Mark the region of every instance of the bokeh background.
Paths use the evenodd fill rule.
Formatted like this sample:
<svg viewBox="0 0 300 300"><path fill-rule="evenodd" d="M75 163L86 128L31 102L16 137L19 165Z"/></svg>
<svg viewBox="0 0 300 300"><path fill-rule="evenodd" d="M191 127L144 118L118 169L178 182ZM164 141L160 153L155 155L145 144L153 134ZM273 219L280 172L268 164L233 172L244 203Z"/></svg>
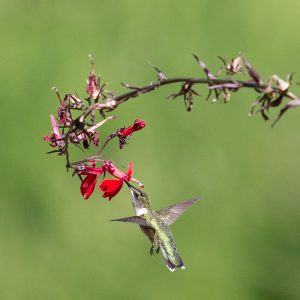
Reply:
<svg viewBox="0 0 300 300"><path fill-rule="evenodd" d="M90 65L87 54L93 53L97 70L115 93L123 92L120 82L142 85L155 79L155 74L146 62L157 64L169 77L182 75L203 76L190 53L196 53L215 71L220 65L217 55L231 58L242 52L263 76L274 74L284 77L287 73L295 72L295 81L299 80L300 62L299 23L300 1L195 1L55 1L1 0L0 16L1 142L0 277L0 299L162 299L266 299L279 300L300 299L300 206L299 202L300 190L300 110L290 111L274 129L258 115L248 119L247 114L256 95L248 90L235 94L228 105L205 102L203 98L195 100L193 112L187 113L181 100L165 100L165 96L178 89L174 86L131 100L116 111L118 119L104 128L102 136L139 118L147 121L147 127L133 136L125 149L121 151L113 141L106 150L104 157L113 160L125 170L129 160L134 162L134 175L144 183L153 207L157 209L201 194L205 197L171 227L187 269L169 273L160 256L150 257L148 241L135 225L108 222L112 219L133 214L128 190L124 189L111 203L103 199L98 191L86 202L79 193L79 181L65 171L63 158L45 154L50 148L41 139L50 129L49 115L56 112L58 102L50 87L57 86L62 94L75 91L83 96ZM199 90L205 96L205 87Z"/></svg>

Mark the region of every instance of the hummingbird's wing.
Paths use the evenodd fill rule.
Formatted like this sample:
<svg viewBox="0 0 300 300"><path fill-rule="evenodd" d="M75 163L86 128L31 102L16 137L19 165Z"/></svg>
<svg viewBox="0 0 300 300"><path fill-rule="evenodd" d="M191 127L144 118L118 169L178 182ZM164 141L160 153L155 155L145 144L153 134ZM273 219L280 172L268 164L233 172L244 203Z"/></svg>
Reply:
<svg viewBox="0 0 300 300"><path fill-rule="evenodd" d="M170 206L165 208L158 211L157 212L159 215L167 225L170 225L174 223L187 209L195 203L199 201L202 197L199 196L199 197L194 198L181 203Z"/></svg>
<svg viewBox="0 0 300 300"><path fill-rule="evenodd" d="M139 216L130 216L132 217L128 217L117 219L110 220L113 221L126 222L138 224L144 226L151 227L147 221L141 217Z"/></svg>

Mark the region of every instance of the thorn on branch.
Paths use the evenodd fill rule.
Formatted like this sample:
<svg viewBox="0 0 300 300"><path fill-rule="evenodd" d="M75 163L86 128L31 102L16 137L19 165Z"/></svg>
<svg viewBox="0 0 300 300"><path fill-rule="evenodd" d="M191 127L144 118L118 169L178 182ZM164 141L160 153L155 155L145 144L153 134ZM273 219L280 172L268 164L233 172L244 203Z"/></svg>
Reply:
<svg viewBox="0 0 300 300"><path fill-rule="evenodd" d="M141 89L139 87L133 86L127 83L122 83L121 81L121 85L128 89L138 91Z"/></svg>
<svg viewBox="0 0 300 300"><path fill-rule="evenodd" d="M167 79L167 78L163 72L153 64L150 62L148 62L151 67L154 68L154 69L157 73L157 77L160 82L161 82Z"/></svg>
<svg viewBox="0 0 300 300"><path fill-rule="evenodd" d="M192 54L195 59L199 65L203 70L207 76L207 77L209 80L213 79L217 79L216 78L212 73L204 62L199 59L197 55L193 54Z"/></svg>

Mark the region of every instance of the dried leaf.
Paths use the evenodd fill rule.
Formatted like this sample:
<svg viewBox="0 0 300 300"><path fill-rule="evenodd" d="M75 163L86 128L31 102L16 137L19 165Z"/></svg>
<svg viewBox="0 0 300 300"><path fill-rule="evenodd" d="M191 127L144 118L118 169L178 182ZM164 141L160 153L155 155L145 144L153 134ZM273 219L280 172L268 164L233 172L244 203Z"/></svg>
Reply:
<svg viewBox="0 0 300 300"><path fill-rule="evenodd" d="M255 82L258 84L262 84L263 83L258 73L257 72L252 66L246 59L247 58L243 58L245 66L249 75L254 81Z"/></svg>
<svg viewBox="0 0 300 300"><path fill-rule="evenodd" d="M300 106L300 99L294 99L296 100L292 100L287 103L280 111L278 116L277 119L273 122L272 127L276 124L285 112L292 108L294 108L298 106Z"/></svg>
<svg viewBox="0 0 300 300"><path fill-rule="evenodd" d="M290 86L290 82L289 81L285 81L278 76L277 75L273 75L272 77L271 75L271 79L275 81L276 83L277 88L281 91L283 92L288 90L289 86Z"/></svg>

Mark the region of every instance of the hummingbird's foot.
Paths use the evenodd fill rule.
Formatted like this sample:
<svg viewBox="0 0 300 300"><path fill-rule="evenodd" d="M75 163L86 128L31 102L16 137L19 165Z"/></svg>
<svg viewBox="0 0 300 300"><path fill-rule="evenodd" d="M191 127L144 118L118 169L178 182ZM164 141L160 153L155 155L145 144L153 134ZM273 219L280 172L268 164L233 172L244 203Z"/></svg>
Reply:
<svg viewBox="0 0 300 300"><path fill-rule="evenodd" d="M153 256L154 254L154 248L155 247L151 246L150 251L150 255Z"/></svg>
<svg viewBox="0 0 300 300"><path fill-rule="evenodd" d="M150 251L150 255L153 256L154 254L154 250L156 253L157 254L158 254L160 250L160 247L157 247L156 250L154 246L151 246Z"/></svg>

